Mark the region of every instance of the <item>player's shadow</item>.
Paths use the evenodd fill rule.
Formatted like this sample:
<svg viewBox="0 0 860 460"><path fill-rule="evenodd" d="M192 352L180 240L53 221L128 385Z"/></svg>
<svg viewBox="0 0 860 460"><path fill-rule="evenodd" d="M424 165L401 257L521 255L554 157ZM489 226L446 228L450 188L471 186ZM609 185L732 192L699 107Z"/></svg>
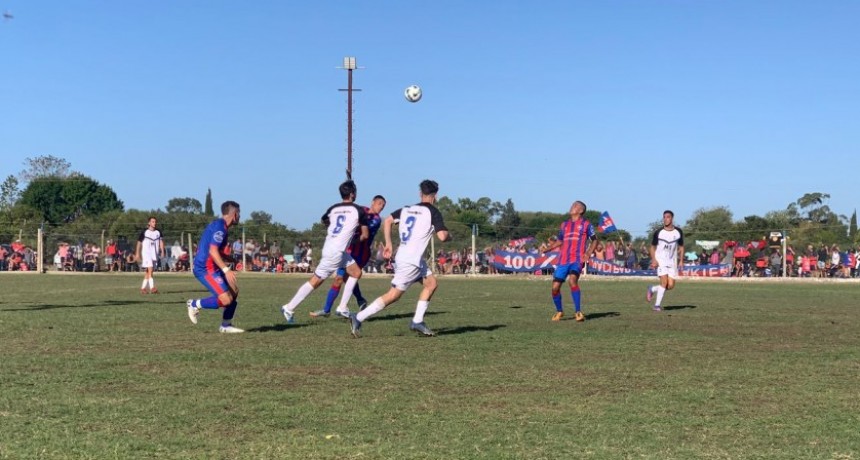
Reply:
<svg viewBox="0 0 860 460"><path fill-rule="evenodd" d="M455 335L467 333L478 332L487 332L494 331L501 328L508 327L503 324L495 324L488 326L462 326L454 328L441 328L436 330L436 335Z"/></svg>
<svg viewBox="0 0 860 460"><path fill-rule="evenodd" d="M508 308L513 309L520 309L525 307L519 305L515 305Z"/></svg>
<svg viewBox="0 0 860 460"><path fill-rule="evenodd" d="M414 317L414 314L410 313L406 313L402 314L391 314L383 316L376 317L372 317L369 321L388 321ZM447 311L429 311L425 313L425 316L432 316L442 314L447 314Z"/></svg>
<svg viewBox="0 0 860 460"><path fill-rule="evenodd" d="M177 305L177 302L173 301L168 301L156 302L141 300L107 300L103 302L90 304L80 304L76 305L68 304L63 305L55 304L48 304L36 305L32 307L19 308L15 309L2 309L1 311L36 311L65 308L83 308L106 307L121 307L142 304L146 304L150 305L154 304L165 305Z"/></svg>
<svg viewBox="0 0 860 460"><path fill-rule="evenodd" d="M606 312L590 313L585 315L586 320L594 320L598 319L616 317L621 316L621 312L611 311L610 312Z"/></svg>
<svg viewBox="0 0 860 460"><path fill-rule="evenodd" d="M690 309L694 309L698 307L695 305L673 305L671 306L665 306L664 305L663 310L669 311L673 310Z"/></svg>
<svg viewBox="0 0 860 460"><path fill-rule="evenodd" d="M295 324L285 324L281 323L268 326L262 326L254 328L248 329L247 328L246 332L257 332L261 333L268 332L280 332L292 329L307 327L314 324L309 323Z"/></svg>

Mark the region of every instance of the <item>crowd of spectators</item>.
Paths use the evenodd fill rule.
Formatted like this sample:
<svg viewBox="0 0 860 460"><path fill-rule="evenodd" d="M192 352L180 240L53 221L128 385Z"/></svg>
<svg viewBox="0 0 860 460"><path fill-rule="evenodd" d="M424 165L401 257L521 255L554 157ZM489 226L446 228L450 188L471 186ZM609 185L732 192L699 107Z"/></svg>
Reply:
<svg viewBox="0 0 860 460"><path fill-rule="evenodd" d="M28 271L35 270L36 256L37 255L35 251L19 239L9 244L0 244L0 271Z"/></svg>

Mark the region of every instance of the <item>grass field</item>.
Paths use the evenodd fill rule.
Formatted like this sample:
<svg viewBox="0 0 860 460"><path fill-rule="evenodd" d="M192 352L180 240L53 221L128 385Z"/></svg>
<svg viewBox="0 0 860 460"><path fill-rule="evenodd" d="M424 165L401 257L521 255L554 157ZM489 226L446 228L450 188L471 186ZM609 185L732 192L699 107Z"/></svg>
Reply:
<svg viewBox="0 0 860 460"><path fill-rule="evenodd" d="M306 313L321 306L326 289L317 290L298 310L297 325L285 326L279 310L305 278L241 275L242 294L236 324L249 334L218 335L219 313L204 310L196 327L187 320L184 300L205 294L192 276L158 276L161 295L139 295L140 276L100 275L0 275L0 344L3 358L0 389L0 459L255 458L433 459L708 458L860 459L860 285L840 283L742 283L682 281L663 301L667 311L653 314L644 300L645 280L583 280L586 321L553 323L548 281L517 277L478 279L443 278L426 320L440 334L434 338L419 337L407 331L418 289L364 325L362 339L352 339L344 319L311 320ZM386 278L362 280L363 292L374 297L388 287Z"/></svg>

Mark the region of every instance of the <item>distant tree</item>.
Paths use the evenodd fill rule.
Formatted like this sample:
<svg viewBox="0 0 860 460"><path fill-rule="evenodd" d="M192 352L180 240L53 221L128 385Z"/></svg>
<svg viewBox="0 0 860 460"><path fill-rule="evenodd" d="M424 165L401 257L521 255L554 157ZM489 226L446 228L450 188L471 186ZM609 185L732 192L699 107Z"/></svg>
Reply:
<svg viewBox="0 0 860 460"><path fill-rule="evenodd" d="M528 230L521 228L522 219L519 214L515 209L513 201L509 198L501 210L500 216L495 223L496 233L497 237L501 239L509 239L527 236Z"/></svg>
<svg viewBox="0 0 860 460"><path fill-rule="evenodd" d="M215 214L213 208L211 188L207 189L207 194L205 199L205 203L204 214L208 215L209 216L214 216Z"/></svg>
<svg viewBox="0 0 860 460"><path fill-rule="evenodd" d="M685 241L688 237L692 242L694 239L711 240L717 240L726 238L733 229L734 226L732 213L727 206L720 206L706 209L702 208L695 211L691 217L682 228L685 233Z"/></svg>
<svg viewBox="0 0 860 460"><path fill-rule="evenodd" d="M21 179L26 183L38 178L68 178L71 174L71 163L62 158L55 157L51 155L33 157L25 160L25 168L20 174Z"/></svg>
<svg viewBox="0 0 860 460"><path fill-rule="evenodd" d="M253 223L259 225L263 225L272 224L272 215L263 211L252 211L250 214L250 218Z"/></svg>
<svg viewBox="0 0 860 460"><path fill-rule="evenodd" d="M855 209L850 219L849 230L848 234L850 242L856 242L858 234L857 232L858 228L857 221L857 213Z"/></svg>
<svg viewBox="0 0 860 460"><path fill-rule="evenodd" d="M202 205L197 199L189 197L176 197L170 199L165 209L167 213L180 213L201 214L203 211Z"/></svg>
<svg viewBox="0 0 860 460"><path fill-rule="evenodd" d="M110 211L123 210L123 204L111 188L83 175L73 174L66 178L50 177L43 177L32 180L21 194L19 202L38 211L46 222L55 223L71 222L84 215L94 216Z"/></svg>
<svg viewBox="0 0 860 460"><path fill-rule="evenodd" d="M19 183L18 179L13 175L9 175L0 186L0 211L4 211L9 209L16 204L20 196Z"/></svg>

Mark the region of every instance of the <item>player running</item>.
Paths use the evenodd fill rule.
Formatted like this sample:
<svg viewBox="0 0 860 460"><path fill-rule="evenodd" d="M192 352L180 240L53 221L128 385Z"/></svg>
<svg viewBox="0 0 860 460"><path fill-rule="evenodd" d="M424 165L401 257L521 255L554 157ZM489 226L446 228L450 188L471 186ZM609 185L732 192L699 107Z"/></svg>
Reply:
<svg viewBox="0 0 860 460"><path fill-rule="evenodd" d="M160 256L162 258L166 257L164 245L160 231L156 229L157 221L155 217L148 218L148 227L140 234L136 245L135 260L140 262L140 267L144 269L144 279L141 288L141 294L151 293L159 292L155 286L153 275L154 268Z"/></svg>
<svg viewBox="0 0 860 460"><path fill-rule="evenodd" d="M551 292L556 311L551 321L560 321L564 315L560 289L565 280L568 279L572 298L575 309L575 319L579 322L585 321L585 317L581 310L581 293L578 281L588 257L593 253L597 243L595 231L591 223L584 217L587 207L582 201L575 201L570 208L570 219L562 223L556 240L546 248L546 253L560 247L558 263L554 272ZM585 243L590 240L587 249Z"/></svg>
<svg viewBox="0 0 860 460"><path fill-rule="evenodd" d="M322 284L325 279L342 268L349 276L344 286L344 298L348 300L362 274L362 270L346 250L358 232L357 240L362 242L368 239L369 235L367 216L363 208L355 204L357 189L352 179L340 184L339 191L343 201L330 207L322 217L323 224L327 226L327 235L323 247L320 262L310 280L300 287L290 302L280 308L288 324L293 323L294 311L307 296Z"/></svg>
<svg viewBox="0 0 860 460"><path fill-rule="evenodd" d="M369 236L365 241L355 238L347 249L347 251L362 271L371 258L373 241L382 223L380 215L386 204L385 198L381 195L376 195L373 199L370 207L362 207L367 216ZM346 268L340 268L328 293L324 307L319 310L310 312L310 317L328 317L346 277ZM347 305L350 297L342 296L341 302L335 312L336 315L348 319L350 313ZM358 283L356 283L353 292L360 310L367 306L367 301L362 295ZM356 233L356 237L361 236Z"/></svg>
<svg viewBox="0 0 860 460"><path fill-rule="evenodd" d="M370 317L398 300L414 282L423 282L423 289L419 297L410 329L426 336L436 335L424 322L424 316L429 306L430 301L437 287L437 280L424 261L424 252L434 233L442 242L450 240L450 235L444 223L441 213L435 206L438 185L435 181L425 180L420 183L420 194L421 202L415 205L404 207L393 212L383 223L383 232L385 241L384 258L390 258L392 253L391 227L395 223L399 223L400 235L400 245L396 254L394 276L391 287L387 293L373 301L367 308L351 316L351 332L354 337L359 338L362 323Z"/></svg>
<svg viewBox="0 0 860 460"><path fill-rule="evenodd" d="M649 303L656 292L656 298L653 310L658 312L662 310L661 305L665 291L673 289L678 275L678 268L683 266L684 246L682 229L674 226L674 213L670 210L665 210L663 214L663 227L654 233L650 248L651 268L656 268L660 283L659 285L649 286L645 296Z"/></svg>
<svg viewBox="0 0 860 460"><path fill-rule="evenodd" d="M238 288L235 274L230 268L225 259L224 251L228 244L228 229L239 222L240 216L240 205L233 201L226 201L221 206L222 217L209 224L203 232L193 264L193 275L214 295L207 298L188 300L187 304L188 316L193 324L197 324L200 308L211 309L224 308L221 325L219 329L220 333L241 333L245 331L231 325L237 306Z"/></svg>

